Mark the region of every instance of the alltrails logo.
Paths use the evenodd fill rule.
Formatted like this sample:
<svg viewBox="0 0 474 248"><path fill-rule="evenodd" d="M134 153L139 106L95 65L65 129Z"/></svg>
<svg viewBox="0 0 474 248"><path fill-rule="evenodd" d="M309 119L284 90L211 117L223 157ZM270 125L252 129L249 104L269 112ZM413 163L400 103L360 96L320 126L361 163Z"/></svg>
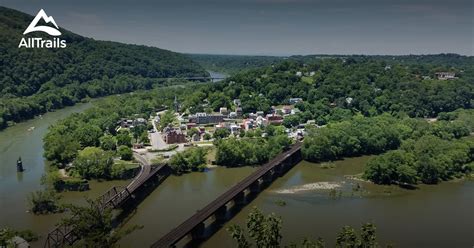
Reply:
<svg viewBox="0 0 474 248"><path fill-rule="evenodd" d="M26 29L23 34L24 35L33 32L41 31L46 33L52 36L57 36L61 35L59 28L52 16L48 16L43 9L41 9L30 24ZM53 38L52 40L40 38L33 38L30 37L26 38L22 38L18 47L33 48L66 48L66 41L59 38ZM42 20L47 24L51 23L55 27L37 25L40 20Z"/></svg>

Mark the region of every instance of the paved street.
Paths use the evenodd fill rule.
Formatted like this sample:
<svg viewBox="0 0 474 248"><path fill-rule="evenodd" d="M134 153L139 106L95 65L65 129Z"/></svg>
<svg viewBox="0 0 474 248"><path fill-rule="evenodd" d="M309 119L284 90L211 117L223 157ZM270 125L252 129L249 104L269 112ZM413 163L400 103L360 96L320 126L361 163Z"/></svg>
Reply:
<svg viewBox="0 0 474 248"><path fill-rule="evenodd" d="M153 148L154 149L164 149L168 146L163 139L161 133L158 129L154 120L153 119L152 124L154 129L154 133L150 133L150 141Z"/></svg>

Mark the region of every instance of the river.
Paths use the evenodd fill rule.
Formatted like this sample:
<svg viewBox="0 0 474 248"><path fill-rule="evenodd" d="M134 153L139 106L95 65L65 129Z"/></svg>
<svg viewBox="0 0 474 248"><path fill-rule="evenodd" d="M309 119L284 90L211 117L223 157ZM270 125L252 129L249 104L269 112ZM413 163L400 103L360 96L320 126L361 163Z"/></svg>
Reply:
<svg viewBox="0 0 474 248"><path fill-rule="evenodd" d="M225 78L229 76L230 75L221 72L211 71L208 70L208 74L209 73L211 78ZM217 79L215 80L214 81L214 82L218 82L224 79Z"/></svg>
<svg viewBox="0 0 474 248"><path fill-rule="evenodd" d="M393 186L377 186L364 182L349 180L343 175L353 175L361 172L365 163L369 157L365 156L338 161L330 164L329 168L322 168L320 164L315 164L303 161L297 165L285 175L276 181L207 241L201 247L234 247L235 243L224 228L235 223L244 225L246 217L253 206L257 206L267 213L273 212L282 217L283 223L283 243L289 244L307 237L312 238L322 237L331 248L334 243L337 232L346 224L358 228L362 223L371 222L376 224L379 239L382 244L393 244L397 247L471 247L474 242L474 217L472 213L474 206L474 182L467 180L448 182L432 186L422 186L417 190L406 190ZM193 173L178 177L170 177L142 203L127 225L135 224L144 225L144 228L123 239L122 244L126 247L149 245L183 221L253 170L247 167L230 169L218 168L205 173ZM302 185L313 185L317 182L323 182L319 186L337 184L337 197L330 196L331 191L326 189L302 190ZM285 202L286 206L280 206L279 202ZM354 190L358 184L361 189Z"/></svg>
<svg viewBox="0 0 474 248"><path fill-rule="evenodd" d="M19 123L0 132L0 228L6 226L19 229L29 229L41 235L40 240L32 244L35 247L42 247L46 235L60 220L63 214L43 215L34 215L27 212L28 208L27 198L30 193L41 188L41 178L45 171L45 162L43 156L43 145L42 140L47 131L48 126L68 116L73 113L81 112L92 106L92 103L83 103L45 114L40 118L38 118ZM62 203L80 203L85 202L85 197L95 198L108 189L115 185L126 185L127 181L114 181L100 182L92 181L90 184L92 190L85 192L68 192L62 194ZM17 173L16 168L16 162L19 156L21 156L25 171L21 173ZM28 131L31 127L35 127L32 131Z"/></svg>
<svg viewBox="0 0 474 248"><path fill-rule="evenodd" d="M314 238L321 236L332 246L336 233L344 224L359 227L362 223L370 221L376 224L379 239L382 244L392 243L399 247L471 247L474 243L474 180L461 180L433 186L421 186L416 190L403 190L394 186L378 186L348 179L343 175L352 175L360 172L368 157L357 157L324 165L302 162L276 181L228 223L243 223L252 206L256 205L267 213L274 212L283 218L283 240L285 244L307 237ZM82 111L91 106L87 103L45 114L42 119L36 119L21 123L0 132L0 225L23 229L31 229L44 237L38 242L33 243L33 247L41 247L46 233L61 219L61 214L38 216L28 213L26 197L30 192L40 188L40 179L45 169L43 156L42 139L49 125L73 113ZM250 167L228 169L224 168L215 168L203 173L198 172L186 174L182 176L170 176L142 202L126 224L127 227L136 224L144 226L121 241L122 247L146 247L176 226L254 170ZM91 191L62 193L64 202L83 202L85 196L95 197L113 185L125 185L127 181L113 181L111 182L91 182ZM204 247L232 247L236 244L231 239L223 227L212 237L201 245ZM329 190L325 189L302 190L304 185L313 185L317 182L325 182L315 186L322 186L336 184L340 186L332 197ZM20 174L16 172L15 164L18 156L22 156L26 171ZM276 202L285 202L286 206L281 206ZM31 126L36 128L32 131L26 131ZM357 184L361 187L355 190Z"/></svg>

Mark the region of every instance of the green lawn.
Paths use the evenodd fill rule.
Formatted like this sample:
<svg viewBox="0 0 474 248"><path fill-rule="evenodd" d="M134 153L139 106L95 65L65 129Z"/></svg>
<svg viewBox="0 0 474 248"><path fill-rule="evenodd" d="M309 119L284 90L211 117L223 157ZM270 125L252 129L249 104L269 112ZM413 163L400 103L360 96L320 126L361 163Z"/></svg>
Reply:
<svg viewBox="0 0 474 248"><path fill-rule="evenodd" d="M311 84L313 84L314 81L312 77L308 77L304 76L300 78L302 79L301 80L306 83Z"/></svg>

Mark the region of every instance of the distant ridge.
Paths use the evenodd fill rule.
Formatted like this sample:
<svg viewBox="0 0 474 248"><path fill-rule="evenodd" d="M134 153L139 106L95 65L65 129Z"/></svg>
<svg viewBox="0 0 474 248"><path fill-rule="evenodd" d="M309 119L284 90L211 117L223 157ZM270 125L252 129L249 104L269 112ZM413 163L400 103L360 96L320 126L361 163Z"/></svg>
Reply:
<svg viewBox="0 0 474 248"><path fill-rule="evenodd" d="M4 7L0 7L0 50L2 54L0 58L0 130L10 124L34 117L36 115L76 103L87 97L97 97L143 89L149 89L164 82L158 78L179 77L201 77L210 75L201 66L185 55L153 47L126 44L108 41L98 41L71 32L59 26L60 38L67 41L67 48L61 49L31 48L18 48L18 44L23 37L39 37L51 39L51 36L43 32L34 32L22 35L30 24L35 25L35 20L43 18L47 22L57 26L56 22L41 9L36 18L22 12Z"/></svg>

